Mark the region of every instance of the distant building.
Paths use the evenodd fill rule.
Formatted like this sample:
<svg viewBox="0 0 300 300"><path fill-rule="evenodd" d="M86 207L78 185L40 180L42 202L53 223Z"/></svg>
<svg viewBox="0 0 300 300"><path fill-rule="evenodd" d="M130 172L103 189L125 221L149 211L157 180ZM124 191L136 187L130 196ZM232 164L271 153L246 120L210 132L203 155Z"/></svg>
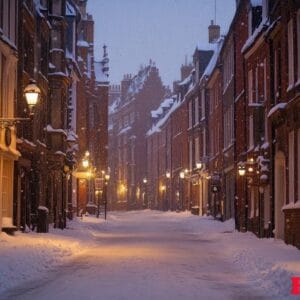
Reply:
<svg viewBox="0 0 300 300"><path fill-rule="evenodd" d="M111 104L110 108L111 114L113 114L111 126L112 133L111 136L112 140L110 145L116 145L116 148L110 148L109 153L110 157L114 157L116 161L111 171L111 182L115 182L117 186L109 196L112 204L115 208L124 209L135 209L143 207L142 189L147 176L146 160L145 156L146 152L146 143L145 136L147 131L151 125L150 111L159 105L164 97L165 89L161 81L158 70L154 63L150 61L149 65L141 68L136 76L125 75L121 83L121 88L120 99L118 98Z"/></svg>

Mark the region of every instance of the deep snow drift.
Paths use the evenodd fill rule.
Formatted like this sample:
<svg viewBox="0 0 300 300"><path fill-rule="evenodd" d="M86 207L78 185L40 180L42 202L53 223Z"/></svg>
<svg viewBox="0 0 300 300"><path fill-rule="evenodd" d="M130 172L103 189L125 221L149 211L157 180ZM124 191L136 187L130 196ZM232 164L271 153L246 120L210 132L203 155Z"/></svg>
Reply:
<svg viewBox="0 0 300 300"><path fill-rule="evenodd" d="M300 251L293 247L285 245L282 241L271 239L258 239L251 233L239 233L234 231L233 221L222 223L207 217L198 217L186 213L160 212L147 210L143 211L110 213L107 221L89 216L69 222L66 230L50 230L50 234L18 233L12 237L5 234L0 234L0 299L174 299L238 299L246 296L250 299L270 298L275 299L285 299L290 297L291 285L291 276L300 276Z"/></svg>

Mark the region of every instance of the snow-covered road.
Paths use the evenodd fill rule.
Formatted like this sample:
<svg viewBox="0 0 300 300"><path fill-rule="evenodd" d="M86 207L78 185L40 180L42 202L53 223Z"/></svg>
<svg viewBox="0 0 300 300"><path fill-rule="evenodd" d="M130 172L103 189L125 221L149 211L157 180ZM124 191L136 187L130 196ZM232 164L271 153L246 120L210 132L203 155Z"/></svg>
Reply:
<svg viewBox="0 0 300 300"><path fill-rule="evenodd" d="M184 213L180 214L144 211L140 212L115 213L110 215L108 222L85 221L83 231L78 232L82 245L80 253L67 262L45 273L41 273L42 277L22 284L0 295L0 299L43 299L110 299L206 299L272 299L285 299L289 293L289 286L278 291L284 293L274 297L270 291L273 282L257 280L255 271L259 272L258 267L250 264L248 268L244 268L242 260L251 261L251 243L258 245L257 238L234 232L232 222L221 223L208 218L200 218ZM300 258L298 250L272 241L280 253L282 245L285 249L291 250L289 254L292 260ZM245 249L237 247L239 237L241 237L239 244L244 244ZM284 282L289 282L290 278L286 273L287 278L282 278ZM86 238L81 237L86 231ZM268 272L267 264L264 272Z"/></svg>

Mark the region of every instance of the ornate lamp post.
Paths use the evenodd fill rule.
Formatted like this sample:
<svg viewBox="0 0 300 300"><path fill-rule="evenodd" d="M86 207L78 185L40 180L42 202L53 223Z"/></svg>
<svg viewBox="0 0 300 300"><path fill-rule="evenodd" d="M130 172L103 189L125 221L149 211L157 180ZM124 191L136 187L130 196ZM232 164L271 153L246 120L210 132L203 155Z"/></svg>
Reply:
<svg viewBox="0 0 300 300"><path fill-rule="evenodd" d="M105 213L104 215L106 221L107 215L107 189L108 181L110 180L110 176L109 174L105 174L104 178L105 178L103 190L103 196L105 208Z"/></svg>
<svg viewBox="0 0 300 300"><path fill-rule="evenodd" d="M24 91L24 95L28 106L30 111L30 115L33 115L33 109L36 105L38 102L41 92L39 88L34 80L30 80L29 84L25 87ZM0 118L0 125L5 127L6 128L15 124L21 121L27 121L31 119L29 118L10 117L12 118Z"/></svg>

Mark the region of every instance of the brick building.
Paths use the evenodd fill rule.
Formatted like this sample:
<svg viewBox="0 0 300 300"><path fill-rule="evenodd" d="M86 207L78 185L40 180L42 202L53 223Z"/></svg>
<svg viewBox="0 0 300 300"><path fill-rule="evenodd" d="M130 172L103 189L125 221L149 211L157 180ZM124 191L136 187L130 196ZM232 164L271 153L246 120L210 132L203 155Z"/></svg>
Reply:
<svg viewBox="0 0 300 300"><path fill-rule="evenodd" d="M111 169L112 178L112 182L117 182L117 189L110 196L116 207L125 209L140 208L143 206L142 191L144 185L143 180L147 176L146 171L145 158L146 148L145 135L151 124L151 119L148 113L152 110L161 102L165 94L165 89L160 79L158 70L153 62L150 61L149 65L141 68L136 76L126 75L121 83L121 99L115 107L114 112L113 134L112 138L115 139L116 148L109 151L110 155L114 155L117 159L116 169Z"/></svg>
<svg viewBox="0 0 300 300"><path fill-rule="evenodd" d="M0 118L13 118L16 114L14 105L17 86L16 78L17 74L17 60L18 56L17 47L17 16L18 6L17 1L3 1L0 12ZM20 156L16 146L16 128L14 124L8 123L8 124L2 121L0 123L0 134L1 138L0 143L1 148L0 153L0 230L12 227L13 225L13 187L14 163ZM10 139L6 138L8 135Z"/></svg>
<svg viewBox="0 0 300 300"><path fill-rule="evenodd" d="M48 222L53 223L54 227L65 228L67 216L71 217L77 206L77 182L73 175L80 162L80 154L91 146L95 150L91 151L94 165L100 169L107 168L107 112L108 90L108 60L106 51L98 69L97 74L89 77L85 72L88 64L94 69L93 48L93 20L86 12L86 1L65 0L51 1L44 0L38 1L28 0L24 1L9 1L1 1L0 22L1 26L0 49L1 87L1 130L5 131L1 156L2 171L0 185L1 191L0 228L14 228L26 230L36 224L38 210L48 213ZM33 111L25 101L24 88L34 79L40 91L39 100ZM87 35L89 43L86 53L87 60L83 62L80 40ZM95 104L93 112L98 112L93 121L94 126L88 126L91 116L88 112L91 103ZM87 143L90 135L97 146L93 147ZM88 91L93 97L87 98L84 91Z"/></svg>
<svg viewBox="0 0 300 300"><path fill-rule="evenodd" d="M299 169L299 80L299 24L300 20L299 5L298 1L258 1L242 0L237 2L237 9L225 38L220 39L212 57L202 76L197 76L197 51L194 55L194 69L185 79L175 86L178 96L166 111L162 111L158 119L153 119L153 127L147 134L148 176L152 193L147 195L156 209L191 209L193 213L210 213L221 219L235 218L237 229L241 231L251 231L259 237L267 237L274 236L299 247ZM212 23L210 27L212 33L217 37L217 26ZM181 170L183 181L179 180Z"/></svg>
<svg viewBox="0 0 300 300"><path fill-rule="evenodd" d="M270 68L271 88L270 103L271 107L268 113L268 129L270 133L271 149L271 174L269 174L272 185L272 207L274 212L272 225L273 225L275 237L283 239L288 243L295 245L300 249L300 233L299 229L300 215L300 204L299 200L300 190L300 157L300 122L299 96L300 60L300 5L298 1L269 1L268 12L269 10L270 24L267 34L270 52Z"/></svg>

